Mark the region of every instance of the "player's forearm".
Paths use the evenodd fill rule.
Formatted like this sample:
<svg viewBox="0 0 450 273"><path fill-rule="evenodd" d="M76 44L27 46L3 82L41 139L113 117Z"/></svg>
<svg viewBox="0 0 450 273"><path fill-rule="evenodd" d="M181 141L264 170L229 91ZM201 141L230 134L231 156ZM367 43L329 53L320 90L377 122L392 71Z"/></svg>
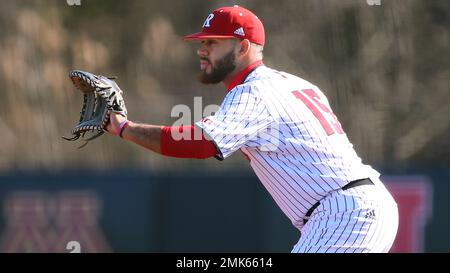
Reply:
<svg viewBox="0 0 450 273"><path fill-rule="evenodd" d="M185 158L194 158L203 159L213 157L218 153L213 142L207 140L202 136L201 132L197 132L201 136L201 139L196 140L194 136L197 129L193 126L180 126L176 127L151 125L128 122L122 131L122 138L128 140L157 153L172 157ZM121 130L117 129L115 134L119 135ZM183 136L183 132L186 133L185 138L179 138Z"/></svg>
<svg viewBox="0 0 450 273"><path fill-rule="evenodd" d="M130 141L157 153L161 153L161 134L162 126L153 125L130 122L123 132L122 135L123 138Z"/></svg>

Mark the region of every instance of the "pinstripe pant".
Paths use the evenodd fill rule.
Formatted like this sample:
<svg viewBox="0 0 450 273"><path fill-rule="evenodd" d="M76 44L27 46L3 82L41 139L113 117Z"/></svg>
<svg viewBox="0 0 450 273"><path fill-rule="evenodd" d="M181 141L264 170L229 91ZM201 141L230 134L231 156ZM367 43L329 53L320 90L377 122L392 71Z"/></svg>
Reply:
<svg viewBox="0 0 450 273"><path fill-rule="evenodd" d="M398 210L395 201L379 179L370 178L376 185L364 185L345 190L340 189L332 192L322 199L319 206L315 209L308 221L301 230L301 236L298 242L292 249L291 253L355 253L372 252L381 253L388 252L394 241L397 233L398 223Z"/></svg>

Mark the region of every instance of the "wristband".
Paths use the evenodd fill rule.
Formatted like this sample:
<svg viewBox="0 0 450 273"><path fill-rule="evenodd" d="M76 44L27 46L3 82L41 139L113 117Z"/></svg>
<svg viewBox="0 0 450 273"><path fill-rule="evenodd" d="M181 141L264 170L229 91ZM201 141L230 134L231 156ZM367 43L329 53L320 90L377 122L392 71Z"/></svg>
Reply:
<svg viewBox="0 0 450 273"><path fill-rule="evenodd" d="M118 133L119 137L123 138L121 137L123 137L123 132L124 130L128 125L130 121L129 120L125 120L123 121L119 124Z"/></svg>

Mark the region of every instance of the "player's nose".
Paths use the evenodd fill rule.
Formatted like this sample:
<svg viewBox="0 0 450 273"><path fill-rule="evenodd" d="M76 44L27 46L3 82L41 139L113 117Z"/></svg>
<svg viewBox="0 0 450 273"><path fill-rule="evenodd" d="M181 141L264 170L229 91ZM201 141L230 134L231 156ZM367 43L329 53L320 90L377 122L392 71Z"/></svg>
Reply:
<svg viewBox="0 0 450 273"><path fill-rule="evenodd" d="M206 49L202 44L197 50L197 55L201 57L206 57L208 55L208 51Z"/></svg>

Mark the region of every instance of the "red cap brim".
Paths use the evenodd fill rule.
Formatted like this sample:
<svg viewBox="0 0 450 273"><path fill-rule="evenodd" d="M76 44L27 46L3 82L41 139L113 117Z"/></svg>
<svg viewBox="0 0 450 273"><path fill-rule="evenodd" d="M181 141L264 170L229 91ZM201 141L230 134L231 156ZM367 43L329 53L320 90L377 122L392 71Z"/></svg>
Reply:
<svg viewBox="0 0 450 273"><path fill-rule="evenodd" d="M235 36L227 35L221 35L206 33L202 32L198 32L193 34L184 36L183 39L183 40L187 41L192 40L211 39L219 39L232 38L236 38Z"/></svg>

